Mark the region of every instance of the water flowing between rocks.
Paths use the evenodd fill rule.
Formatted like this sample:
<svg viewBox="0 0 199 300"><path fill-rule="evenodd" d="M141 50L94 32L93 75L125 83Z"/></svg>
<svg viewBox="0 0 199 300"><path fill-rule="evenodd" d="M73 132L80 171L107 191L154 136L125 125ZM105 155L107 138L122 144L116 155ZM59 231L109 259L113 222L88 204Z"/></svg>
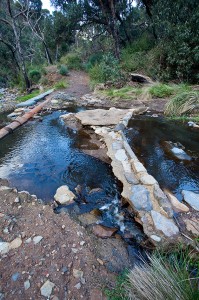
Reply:
<svg viewBox="0 0 199 300"><path fill-rule="evenodd" d="M0 178L7 178L12 185L20 190L26 190L40 198L47 203L52 201L57 188L62 185L67 185L77 196L75 204L70 207L69 212L79 215L95 210L95 221L106 226L117 227L121 235L130 243L135 240L138 242L144 240L144 234L138 224L133 221L132 214L122 204L120 200L121 184L114 176L110 165L82 152L78 147L80 140L84 142L84 134L65 126L63 121L59 118L62 114L81 111L83 108L70 107L65 111L56 111L50 114L44 114L41 120L36 118L20 128L0 142ZM166 188L175 193L179 200L181 200L181 189L199 191L199 159L198 154L199 136L197 132L192 132L185 126L163 119L144 116L132 118L125 133L127 138L134 151L147 168L148 172L158 180L162 188ZM181 160L172 155L165 146L164 141L179 142L192 160ZM59 206L55 211L68 210L65 206ZM75 190L76 186L80 186L80 191ZM81 219L82 223L86 220Z"/></svg>

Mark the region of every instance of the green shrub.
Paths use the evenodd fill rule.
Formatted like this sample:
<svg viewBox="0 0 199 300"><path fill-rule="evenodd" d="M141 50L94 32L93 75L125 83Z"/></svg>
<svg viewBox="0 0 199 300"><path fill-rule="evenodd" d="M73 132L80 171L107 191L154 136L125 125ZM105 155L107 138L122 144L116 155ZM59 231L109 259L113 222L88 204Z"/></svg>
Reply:
<svg viewBox="0 0 199 300"><path fill-rule="evenodd" d="M67 66L69 69L80 70L82 69L82 61L79 55L74 53L68 53L67 55L63 56L60 60L60 61L62 64L67 65Z"/></svg>
<svg viewBox="0 0 199 300"><path fill-rule="evenodd" d="M40 82L41 85L48 85L49 83L49 82L48 78L42 76L39 82Z"/></svg>
<svg viewBox="0 0 199 300"><path fill-rule="evenodd" d="M163 98L171 96L174 92L174 88L171 86L164 84L157 84L153 86L149 89L149 92L152 96L160 98Z"/></svg>
<svg viewBox="0 0 199 300"><path fill-rule="evenodd" d="M89 74L92 82L96 83L105 83L109 81L113 83L124 79L124 75L122 74L119 62L111 53L104 55L100 64L97 64L89 70Z"/></svg>
<svg viewBox="0 0 199 300"><path fill-rule="evenodd" d="M38 83L41 77L41 72L39 70L35 69L31 70L30 69L28 76L29 74L29 77L33 84L34 82L34 84Z"/></svg>
<svg viewBox="0 0 199 300"><path fill-rule="evenodd" d="M105 289L105 295L106 295L108 300L126 300L128 299L127 294L125 288L127 284L128 280L128 276L127 278L128 273L129 272L125 271L120 275L118 276L116 280L116 284L114 288L112 289Z"/></svg>
<svg viewBox="0 0 199 300"><path fill-rule="evenodd" d="M190 113L193 109L199 105L199 93L195 91L192 91L188 92L183 92L178 94L169 101L166 106L165 113L166 115L171 116L178 116L186 114L189 112Z"/></svg>
<svg viewBox="0 0 199 300"><path fill-rule="evenodd" d="M62 80L58 82L54 85L54 87L56 90L59 89L64 89L68 87L68 83L65 81Z"/></svg>
<svg viewBox="0 0 199 300"><path fill-rule="evenodd" d="M87 71L88 71L97 64L98 64L102 61L103 55L102 53L98 53L91 55L87 61L85 65L86 72Z"/></svg>
<svg viewBox="0 0 199 300"><path fill-rule="evenodd" d="M59 71L60 75L64 76L68 76L69 72L67 67L65 65L61 65L61 68L60 66Z"/></svg>

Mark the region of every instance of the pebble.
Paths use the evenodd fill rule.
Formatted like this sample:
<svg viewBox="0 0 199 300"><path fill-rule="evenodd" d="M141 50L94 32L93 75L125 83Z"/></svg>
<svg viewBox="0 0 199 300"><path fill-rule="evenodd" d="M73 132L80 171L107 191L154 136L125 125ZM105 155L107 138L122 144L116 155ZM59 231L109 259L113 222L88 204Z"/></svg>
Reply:
<svg viewBox="0 0 199 300"><path fill-rule="evenodd" d="M20 247L22 243L22 239L18 237L19 238L16 238L10 243L9 248L12 249L16 249Z"/></svg>
<svg viewBox="0 0 199 300"><path fill-rule="evenodd" d="M73 276L76 278L82 278L83 276L83 271L75 269L73 269Z"/></svg>
<svg viewBox="0 0 199 300"><path fill-rule="evenodd" d="M28 280L24 282L24 289L27 290L30 288L30 281Z"/></svg>
<svg viewBox="0 0 199 300"><path fill-rule="evenodd" d="M11 278L12 280L12 281L16 282L20 277L21 276L20 273L17 272L13 274Z"/></svg>
<svg viewBox="0 0 199 300"><path fill-rule="evenodd" d="M74 286L74 287L79 290L81 287L81 283L79 283Z"/></svg>
<svg viewBox="0 0 199 300"><path fill-rule="evenodd" d="M33 243L36 244L37 244L44 238L41 236L35 236L33 239Z"/></svg>
<svg viewBox="0 0 199 300"><path fill-rule="evenodd" d="M78 251L78 249L77 248L73 248L71 249L73 253L77 253Z"/></svg>
<svg viewBox="0 0 199 300"><path fill-rule="evenodd" d="M41 295L48 298L50 297L53 289L55 285L55 284L51 282L48 280L42 285L42 287L40 289Z"/></svg>
<svg viewBox="0 0 199 300"><path fill-rule="evenodd" d="M62 267L61 271L62 273L63 274L67 272L68 272L68 268L66 267Z"/></svg>
<svg viewBox="0 0 199 300"><path fill-rule="evenodd" d="M31 242L32 240L31 236L30 238L29 238L24 242L27 244Z"/></svg>
<svg viewBox="0 0 199 300"><path fill-rule="evenodd" d="M81 241L80 244L82 247L85 243L85 241Z"/></svg>

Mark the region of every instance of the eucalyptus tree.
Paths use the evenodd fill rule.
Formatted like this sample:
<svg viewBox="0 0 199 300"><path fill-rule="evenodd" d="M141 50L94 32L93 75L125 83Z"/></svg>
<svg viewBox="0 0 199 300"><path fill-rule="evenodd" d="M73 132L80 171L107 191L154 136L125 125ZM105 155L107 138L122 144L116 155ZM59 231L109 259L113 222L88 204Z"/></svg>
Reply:
<svg viewBox="0 0 199 300"><path fill-rule="evenodd" d="M1 23L0 41L4 43L9 48L12 53L13 57L17 63L17 65L22 73L26 86L27 89L29 89L31 84L28 76L25 59L24 52L21 41L22 39L22 34L24 25L23 24L22 20L22 16L25 12L27 8L26 6L18 8L14 0L2 0L0 6L0 25ZM6 26L6 30L3 30L3 25ZM5 33L8 29L9 34Z"/></svg>

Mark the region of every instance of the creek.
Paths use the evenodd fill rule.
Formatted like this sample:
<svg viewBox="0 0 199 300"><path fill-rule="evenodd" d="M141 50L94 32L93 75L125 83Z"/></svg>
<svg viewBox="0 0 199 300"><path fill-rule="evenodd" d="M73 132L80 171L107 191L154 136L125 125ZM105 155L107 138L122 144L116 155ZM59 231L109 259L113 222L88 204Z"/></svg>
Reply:
<svg viewBox="0 0 199 300"><path fill-rule="evenodd" d="M149 116L135 116L130 121L127 129L125 133L128 141L134 152L147 169L148 173L155 177L155 178L159 183L161 187L172 191L179 200L182 200L181 190L199 191L199 131L190 129L187 124L170 120L163 118L157 118ZM176 157L167 147L167 142L169 141L178 145L184 149L185 153L189 155L190 160L183 160Z"/></svg>

